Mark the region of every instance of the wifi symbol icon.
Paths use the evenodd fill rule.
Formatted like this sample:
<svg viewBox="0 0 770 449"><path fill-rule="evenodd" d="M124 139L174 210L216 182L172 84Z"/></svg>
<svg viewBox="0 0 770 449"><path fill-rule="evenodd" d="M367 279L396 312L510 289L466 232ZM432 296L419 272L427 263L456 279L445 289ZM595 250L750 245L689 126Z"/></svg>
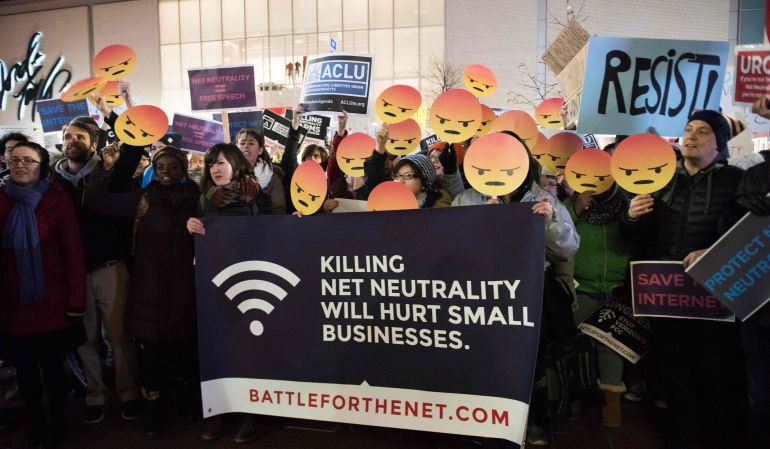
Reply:
<svg viewBox="0 0 770 449"><path fill-rule="evenodd" d="M250 310L260 310L269 315L275 308L270 302L264 299L266 294L274 297L281 301L288 295L287 291L272 282L259 279L249 279L235 283L225 293L229 300L233 300L240 295L248 292L249 298L239 303L237 307L244 314ZM217 287L221 287L228 279L245 272L267 272L284 280L294 287L300 282L300 278L291 271L280 265L267 261L253 260L234 263L221 271L211 280ZM253 335L260 336L264 331L264 326L258 319L250 322L250 330Z"/></svg>

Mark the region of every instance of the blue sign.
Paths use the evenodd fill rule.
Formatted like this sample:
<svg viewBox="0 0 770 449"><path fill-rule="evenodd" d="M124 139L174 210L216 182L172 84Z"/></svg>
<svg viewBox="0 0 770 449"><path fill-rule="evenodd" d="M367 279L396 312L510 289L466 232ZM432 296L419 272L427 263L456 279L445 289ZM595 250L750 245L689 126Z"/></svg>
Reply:
<svg viewBox="0 0 770 449"><path fill-rule="evenodd" d="M542 217L531 214L531 204L517 203L494 207L471 207L350 214L322 214L310 217L277 216L205 217L206 236L196 236L196 285L203 409L205 417L234 412L243 412L497 438L523 443L540 329L543 280L542 264L532 263L544 259L544 227ZM426 251L406 235L465 235ZM510 223L521 238L499 239L496 223ZM290 239L252 239L254 228L269 235L292 235Z"/></svg>
<svg viewBox="0 0 770 449"><path fill-rule="evenodd" d="M332 54L309 59L306 72L301 103L306 104L308 111L333 111L338 112L343 110L355 114L367 114L369 101L372 61L372 56L356 54Z"/></svg>
<svg viewBox="0 0 770 449"><path fill-rule="evenodd" d="M770 301L770 216L761 217L753 214L747 214L726 233L686 271L741 319L745 320Z"/></svg>
<svg viewBox="0 0 770 449"><path fill-rule="evenodd" d="M236 135L240 129L250 127L261 131L263 126L262 121L262 111L249 111L245 112L233 112L228 114L230 141L235 143ZM212 115L215 121L222 122L222 116L220 113L216 113Z"/></svg>
<svg viewBox="0 0 770 449"><path fill-rule="evenodd" d="M44 132L60 132L63 126L76 117L81 116L90 116L89 107L85 99L73 102L64 102L58 99L52 99L48 100L37 100L37 110L40 117Z"/></svg>
<svg viewBox="0 0 770 449"><path fill-rule="evenodd" d="M330 52L336 52L337 46L335 39L331 38L330 39Z"/></svg>
<svg viewBox="0 0 770 449"><path fill-rule="evenodd" d="M632 134L646 132L651 128L662 136L680 136L691 111L702 109L718 110L729 47L728 41L699 41L602 37L594 36L589 40L577 131L582 134Z"/></svg>

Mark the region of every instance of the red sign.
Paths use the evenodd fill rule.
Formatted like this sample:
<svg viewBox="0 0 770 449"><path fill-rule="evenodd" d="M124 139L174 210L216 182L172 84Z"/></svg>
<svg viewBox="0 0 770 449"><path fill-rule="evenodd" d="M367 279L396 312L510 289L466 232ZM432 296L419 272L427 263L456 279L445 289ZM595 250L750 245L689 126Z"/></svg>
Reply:
<svg viewBox="0 0 770 449"><path fill-rule="evenodd" d="M763 98L770 93L770 47L766 46L747 46L738 48L736 54L735 93L734 102L753 103L758 99Z"/></svg>

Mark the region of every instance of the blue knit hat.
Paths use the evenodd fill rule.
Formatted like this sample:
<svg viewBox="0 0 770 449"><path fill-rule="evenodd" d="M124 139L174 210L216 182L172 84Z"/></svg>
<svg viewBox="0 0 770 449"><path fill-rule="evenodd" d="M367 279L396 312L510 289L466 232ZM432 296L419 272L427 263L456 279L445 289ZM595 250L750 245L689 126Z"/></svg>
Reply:
<svg viewBox="0 0 770 449"><path fill-rule="evenodd" d="M730 138L731 130L729 123L721 113L711 110L699 110L691 113L688 119L688 123L695 120L700 120L707 123L711 128L716 138L717 149L723 157L728 158L729 154L727 143Z"/></svg>

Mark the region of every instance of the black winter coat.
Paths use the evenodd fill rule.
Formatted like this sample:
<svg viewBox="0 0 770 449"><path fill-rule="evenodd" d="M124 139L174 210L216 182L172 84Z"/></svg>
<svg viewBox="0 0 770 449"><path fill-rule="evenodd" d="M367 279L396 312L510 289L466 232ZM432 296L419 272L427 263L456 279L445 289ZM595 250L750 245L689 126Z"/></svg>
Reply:
<svg viewBox="0 0 770 449"><path fill-rule="evenodd" d="M653 194L654 202L652 212L635 221L630 220L625 213L621 223L621 232L627 238L639 243L644 252L640 257L657 260L683 260L690 252L710 247L720 236L720 230L731 225L730 201L744 173L740 168L727 165L723 159L718 158L710 165L704 168L694 175L689 175L684 168L682 160L678 161L674 177L662 190Z"/></svg>

